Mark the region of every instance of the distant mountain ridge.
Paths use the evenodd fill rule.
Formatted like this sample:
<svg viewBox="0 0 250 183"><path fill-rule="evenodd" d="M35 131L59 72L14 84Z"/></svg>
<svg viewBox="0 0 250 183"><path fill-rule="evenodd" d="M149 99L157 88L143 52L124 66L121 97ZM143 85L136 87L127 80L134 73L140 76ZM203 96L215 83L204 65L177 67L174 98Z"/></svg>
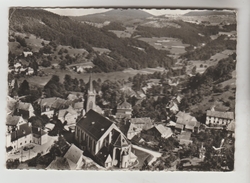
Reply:
<svg viewBox="0 0 250 183"><path fill-rule="evenodd" d="M134 9L116 9L105 12L81 16L73 16L70 18L80 21L89 21L99 23L101 23L105 21L125 21L133 19L142 19L150 17L154 16L153 15L142 10Z"/></svg>
<svg viewBox="0 0 250 183"><path fill-rule="evenodd" d="M221 11L223 10L219 11L213 11L209 10L211 11L191 11L183 15L184 16L205 16L220 15L234 15L234 12L230 11Z"/></svg>

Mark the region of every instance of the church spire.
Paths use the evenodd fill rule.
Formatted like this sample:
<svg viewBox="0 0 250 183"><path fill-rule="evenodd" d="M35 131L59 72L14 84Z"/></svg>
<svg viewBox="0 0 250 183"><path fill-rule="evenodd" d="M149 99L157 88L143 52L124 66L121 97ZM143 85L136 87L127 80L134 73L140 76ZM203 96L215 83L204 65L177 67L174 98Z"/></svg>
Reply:
<svg viewBox="0 0 250 183"><path fill-rule="evenodd" d="M94 92L93 88L92 77L92 72L89 79L89 90L90 92Z"/></svg>

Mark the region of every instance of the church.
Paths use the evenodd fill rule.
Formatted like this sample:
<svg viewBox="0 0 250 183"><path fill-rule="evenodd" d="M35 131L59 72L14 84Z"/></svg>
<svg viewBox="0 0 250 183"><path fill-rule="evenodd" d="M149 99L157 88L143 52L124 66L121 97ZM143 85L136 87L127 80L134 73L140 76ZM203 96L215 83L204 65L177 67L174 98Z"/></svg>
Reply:
<svg viewBox="0 0 250 183"><path fill-rule="evenodd" d="M96 92L93 87L92 77L90 75L89 82L89 86L86 107L86 114L77 122L75 132L75 139L81 149L90 153L99 164L107 168L111 167L124 168L128 168L136 162L137 158L131 151L132 145L126 137L113 122L104 116L100 107L96 105Z"/></svg>
<svg viewBox="0 0 250 183"><path fill-rule="evenodd" d="M132 153L132 145L126 137L111 120L98 113L92 109L89 109L85 116L84 116L77 122L76 126L75 135L75 139L81 149L90 153L99 164L107 168L112 167L123 168L127 168L135 164L137 159L136 155Z"/></svg>

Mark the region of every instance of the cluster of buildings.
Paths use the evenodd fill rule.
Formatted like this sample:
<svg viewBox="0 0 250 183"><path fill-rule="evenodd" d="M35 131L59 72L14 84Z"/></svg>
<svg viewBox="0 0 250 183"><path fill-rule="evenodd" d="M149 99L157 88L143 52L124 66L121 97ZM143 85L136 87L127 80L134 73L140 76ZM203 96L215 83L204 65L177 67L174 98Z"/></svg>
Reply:
<svg viewBox="0 0 250 183"><path fill-rule="evenodd" d="M61 121L65 129L73 134L74 144L71 144L68 150L63 157L56 157L46 169L81 169L83 162L83 152L87 151L90 157L101 166L107 168L128 168L138 163L138 159L133 150L132 142L139 144L150 146L160 145L155 141L158 139L167 139L171 137L177 138L181 144L187 144L192 143L191 136L192 133L198 133L202 124L193 116L185 112L179 111L178 106L181 101L181 97L177 95L171 99L166 108L174 115L175 119L168 119L167 122L155 122L148 117L136 118L132 118L132 105L125 100L116 106L115 122L104 116L101 108L96 103L96 92L93 87L92 78L90 77L86 103L84 101L83 94L79 93L72 93L68 95L67 99L55 98L41 98L34 102L40 107L41 115L45 115L50 119L56 118ZM6 148L10 147L16 150L24 147L29 144L33 144L42 145L46 143L48 138L48 132L52 130L55 125L49 121L43 126L36 126L32 125L29 119L35 116L32 104L22 102L18 100L8 97L7 115L6 122ZM215 111L213 107L212 109L207 111L206 122L206 126L226 126L228 131L234 133L235 124L233 112L223 112ZM116 124L124 122L128 129L122 130ZM201 147L200 152L200 156L204 159L205 148Z"/></svg>

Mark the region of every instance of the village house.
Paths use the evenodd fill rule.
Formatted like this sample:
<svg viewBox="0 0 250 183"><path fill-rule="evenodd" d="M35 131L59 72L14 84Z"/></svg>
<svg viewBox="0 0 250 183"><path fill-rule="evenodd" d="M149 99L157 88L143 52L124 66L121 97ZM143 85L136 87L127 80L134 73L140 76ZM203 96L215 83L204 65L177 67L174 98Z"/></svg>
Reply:
<svg viewBox="0 0 250 183"><path fill-rule="evenodd" d="M15 150L23 147L33 142L33 139L31 125L30 123L24 123L22 124L17 126L17 129L14 131L6 134L6 146L7 148L11 147Z"/></svg>
<svg viewBox="0 0 250 183"><path fill-rule="evenodd" d="M177 118L175 129L178 132L187 131L194 132L198 132L200 127L200 124L195 117L191 116L190 114L179 111L176 116Z"/></svg>
<svg viewBox="0 0 250 183"><path fill-rule="evenodd" d="M26 59L26 57L34 55L33 54L33 52L30 52L26 51L28 52L23 52L23 55Z"/></svg>
<svg viewBox="0 0 250 183"><path fill-rule="evenodd" d="M55 112L55 110L65 109L69 107L72 103L72 101L70 101L55 97L51 97L53 98L41 98L36 101L37 104L40 105L41 111L41 115L45 115L49 117L50 118L52 118Z"/></svg>
<svg viewBox="0 0 250 183"><path fill-rule="evenodd" d="M150 129L153 125L153 124L152 120L148 117L143 117L145 118L131 118L130 123L134 124L136 127L141 129L146 130Z"/></svg>
<svg viewBox="0 0 250 183"><path fill-rule="evenodd" d="M175 114L179 111L178 104L177 106L176 102L171 101L167 104L166 108L170 110L168 111L170 111Z"/></svg>
<svg viewBox="0 0 250 183"><path fill-rule="evenodd" d="M72 143L70 147L67 151L63 157L56 157L50 164L46 169L51 170L51 169L56 170L78 170L82 168L84 162L83 159L83 151L78 148L78 147L73 144Z"/></svg>
<svg viewBox="0 0 250 183"><path fill-rule="evenodd" d="M182 131L181 133L177 135L177 139L178 139L180 144L183 145L183 144L187 145L193 142L191 139L191 136L192 132L188 131Z"/></svg>
<svg viewBox="0 0 250 183"><path fill-rule="evenodd" d="M48 137L48 136L47 132L42 129L39 127L32 127L32 142L36 144L42 145L46 143L47 143Z"/></svg>
<svg viewBox="0 0 250 183"><path fill-rule="evenodd" d="M234 119L234 113L232 112L225 112L215 111L213 106L212 109L207 111L206 116L206 125L221 126L226 126L231 123Z"/></svg>
<svg viewBox="0 0 250 183"><path fill-rule="evenodd" d="M130 119L132 114L132 105L126 101L125 97L124 99L124 102L120 103L117 107L116 118L121 119L125 118Z"/></svg>
<svg viewBox="0 0 250 183"><path fill-rule="evenodd" d="M7 96L7 108L6 109L7 115L13 115L15 111L17 102L17 100L14 100L16 99L9 97L11 96Z"/></svg>
<svg viewBox="0 0 250 183"><path fill-rule="evenodd" d="M62 123L66 122L66 125L63 127L67 130L69 130L69 127L71 127L75 128L76 122L78 115L78 114L70 105L68 109L63 109L59 110L58 114L58 118Z"/></svg>
<svg viewBox="0 0 250 183"><path fill-rule="evenodd" d="M166 127L161 124L157 125L155 125L151 128L146 131L147 134L155 137L162 138L166 139L172 136L173 132L172 132L171 128Z"/></svg>
<svg viewBox="0 0 250 183"><path fill-rule="evenodd" d="M54 129L55 125L56 124L51 123L47 123L44 128L44 131L47 132L52 131Z"/></svg>
<svg viewBox="0 0 250 183"><path fill-rule="evenodd" d="M73 107L76 112L77 112L78 116L84 116L85 115L84 102L77 102L73 104Z"/></svg>
<svg viewBox="0 0 250 183"><path fill-rule="evenodd" d="M133 164L137 159L135 155L131 152L132 145L125 136L118 128L114 123L105 117L95 111L90 109L83 118L80 119L77 123L75 133L75 139L79 144L81 148L88 151L91 155L95 157L96 161L103 166L108 168L113 166L121 168L127 168Z"/></svg>
<svg viewBox="0 0 250 183"><path fill-rule="evenodd" d="M135 136L141 133L142 129L143 128L138 128L135 124L131 123L130 122L128 130L126 134L127 134L127 138L130 140Z"/></svg>
<svg viewBox="0 0 250 183"><path fill-rule="evenodd" d="M10 132L6 134L6 148L11 147L15 150L23 147L31 143L42 145L46 143L47 143L47 134L45 131L38 127L32 127L31 123L26 123L26 122L24 123L19 124L21 125L17 125L17 127L14 131L10 131Z"/></svg>
<svg viewBox="0 0 250 183"><path fill-rule="evenodd" d="M14 114L20 116L21 116L25 119L27 120L28 119L33 116L35 116L34 112L34 108L33 108L32 104L19 101L17 101L16 105L16 109Z"/></svg>
<svg viewBox="0 0 250 183"><path fill-rule="evenodd" d="M16 128L21 125L26 123L24 119L20 116L17 116L7 115L6 120L7 133L10 133L18 129Z"/></svg>
<svg viewBox="0 0 250 183"><path fill-rule="evenodd" d="M34 73L34 69L30 67L28 67L26 74L27 75L33 75Z"/></svg>
<svg viewBox="0 0 250 183"><path fill-rule="evenodd" d="M229 135L232 135L232 137L235 137L235 120L234 120L228 124L226 129L227 129Z"/></svg>

